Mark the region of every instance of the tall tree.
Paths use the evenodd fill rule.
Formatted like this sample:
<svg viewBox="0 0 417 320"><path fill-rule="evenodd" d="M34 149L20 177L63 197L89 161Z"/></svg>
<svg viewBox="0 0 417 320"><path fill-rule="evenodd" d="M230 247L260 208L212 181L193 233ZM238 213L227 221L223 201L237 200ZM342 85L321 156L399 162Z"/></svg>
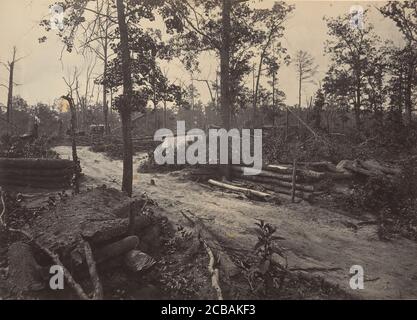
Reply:
<svg viewBox="0 0 417 320"><path fill-rule="evenodd" d="M1 85L8 89L7 102L6 116L7 126L7 132L10 133L12 129L13 128L14 128L12 121L12 117L13 97L13 89L16 84L14 80L14 75L15 67L16 63L20 61L20 60L24 58L17 58L16 56L17 52L17 48L13 47L12 59L6 63L2 63L8 71L9 72L9 76L8 85Z"/></svg>
<svg viewBox="0 0 417 320"><path fill-rule="evenodd" d="M403 34L409 45L410 44L417 44L417 0L407 0L405 1L388 1L384 6L380 8L380 11L383 15L392 19Z"/></svg>
<svg viewBox="0 0 417 320"><path fill-rule="evenodd" d="M397 113L402 117L403 112L404 110L404 124L409 125L411 121L412 103L412 96L417 84L417 77L414 76L417 65L417 52L414 48L407 44L403 47L398 47L390 43L384 48L384 52L387 58L386 66L389 76L386 86L386 90L389 97L390 110Z"/></svg>
<svg viewBox="0 0 417 320"><path fill-rule="evenodd" d="M271 9L256 9L249 5L249 1L241 0L208 0L204 1L198 0L169 0L164 12L168 16L165 20L171 28L182 32L172 41L187 68L192 69L198 69L199 63L198 57L203 52L214 52L222 60L227 46L229 50L229 82L234 84L227 89L223 88L229 91L227 110L223 112L223 107L220 108L223 120L229 113L234 114L237 107L247 103L249 98L244 77L249 75L256 60L259 78L258 89L262 73L266 64L274 59L279 60L279 56L284 50L279 42L283 29L283 23L293 7L283 2L275 2ZM225 74L220 69L220 90L222 87L222 79ZM256 109L255 94L252 95L254 110ZM229 29L230 35L228 39L224 31ZM225 37L230 41L224 41ZM228 26L230 17L230 26ZM223 68L225 64L223 59Z"/></svg>
<svg viewBox="0 0 417 320"><path fill-rule="evenodd" d="M296 54L294 60L294 65L297 73L298 81L298 107L301 108L302 90L302 85L306 82L311 81L316 74L318 70L318 66L319 65L315 64L313 56L307 52L302 50L298 50Z"/></svg>
<svg viewBox="0 0 417 320"><path fill-rule="evenodd" d="M133 90L132 73L130 57L128 28L126 21L125 7L123 0L116 0L120 38L121 60L121 66L123 77L123 94L121 100L122 107L119 108L122 123L123 149L123 169L122 190L128 193L130 197L132 194L133 170L133 149L131 131L131 120L132 106Z"/></svg>
<svg viewBox="0 0 417 320"><path fill-rule="evenodd" d="M399 56L403 65L401 69L401 86L403 87L405 114L404 121L406 125L411 124L413 107L412 97L417 81L417 0L413 0L409 1L390 1L379 9L381 13L395 22L401 33L403 34L406 44ZM397 59L394 56L393 59Z"/></svg>
<svg viewBox="0 0 417 320"><path fill-rule="evenodd" d="M222 0L222 17L221 38L220 61L220 72L221 76L220 80L221 84L221 106L223 127L227 130L231 129L230 128L230 84L231 86L230 77L230 60L231 50L230 46L231 32L231 18L232 0Z"/></svg>
<svg viewBox="0 0 417 320"><path fill-rule="evenodd" d="M283 57L287 50L282 45L280 41L283 35L285 29L284 24L289 14L293 10L293 6L289 6L281 2L275 2L271 10L256 10L256 21L263 22L263 25L259 25L258 28L266 29L267 31L260 34L260 43L258 51L259 58L258 69L256 79L255 90L253 100L253 110L255 123L257 116L257 107L259 87L264 64L266 64L268 71L271 69L278 69L282 61L288 64L289 62L289 56L287 55ZM278 77L276 73L272 72L274 78Z"/></svg>
<svg viewBox="0 0 417 320"><path fill-rule="evenodd" d="M377 52L376 45L378 38L375 34L373 26L367 22L366 17L366 10L363 15L363 23L359 26L355 26L351 23L352 15L348 14L342 15L335 18L326 18L328 29L328 33L331 39L326 42L326 53L330 56L332 64L329 70L332 74L326 78L333 79L337 82L337 77L342 76L346 81L344 90L349 90L347 96L354 96L353 105L356 127L361 128L361 117L360 119L361 109L364 104L363 98L365 86L369 86L369 74L367 69L375 62L374 58Z"/></svg>
<svg viewBox="0 0 417 320"><path fill-rule="evenodd" d="M111 49L110 45L114 34L113 30L116 25L110 17L113 15L111 1L109 0L105 0L100 3L96 1L96 8L97 12L95 20L91 20L86 26L82 25L84 31L85 37L81 44L82 48L93 52L103 62L103 75L107 73L109 60L114 53ZM102 84L102 104L105 129L106 134L110 134L109 117L109 107L107 99L108 91L107 85L104 81Z"/></svg>
<svg viewBox="0 0 417 320"><path fill-rule="evenodd" d="M323 92L321 88L316 92L314 101L313 110L314 127L320 129L321 127L321 117L322 113L325 103L325 97Z"/></svg>

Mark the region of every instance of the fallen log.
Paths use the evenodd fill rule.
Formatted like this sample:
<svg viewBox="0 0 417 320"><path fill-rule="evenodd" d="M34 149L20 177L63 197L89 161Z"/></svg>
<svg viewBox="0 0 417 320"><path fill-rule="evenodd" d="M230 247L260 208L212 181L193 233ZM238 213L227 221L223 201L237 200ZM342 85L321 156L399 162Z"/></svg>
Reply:
<svg viewBox="0 0 417 320"><path fill-rule="evenodd" d="M284 188L272 185L259 182L256 182L256 184L262 187L271 192L272 192L287 196L291 196L292 191L289 189ZM295 194L297 202L298 201L303 200L310 201L314 198L315 194L310 192L296 190ZM242 185L247 185L248 182L242 179L237 180L238 183L242 183Z"/></svg>
<svg viewBox="0 0 417 320"><path fill-rule="evenodd" d="M325 177L327 173L314 171L313 170L303 169L299 169L299 168L296 170L298 174L306 178L321 179ZM268 165L266 168L269 170L276 172L292 174L292 167L284 167L280 165Z"/></svg>
<svg viewBox="0 0 417 320"><path fill-rule="evenodd" d="M292 173L291 175L281 174L264 170L263 170L258 174L257 170L253 168L238 166L231 166L232 170L239 173L253 173L253 175L256 175L264 177L273 178L279 180L281 180L291 182L293 177L292 178Z"/></svg>
<svg viewBox="0 0 417 320"><path fill-rule="evenodd" d="M359 174L364 175L369 177L376 176L380 176L384 175L382 172L378 171L371 171L361 167L357 161L345 160L341 160L337 166L339 168L340 168Z"/></svg>
<svg viewBox="0 0 417 320"><path fill-rule="evenodd" d="M255 176L240 174L238 174L238 177L243 178L241 179L252 181L270 184L277 185L281 187L291 189L292 187L292 183L290 182L283 181L272 178L265 177L259 176ZM312 192L314 191L314 186L301 184L295 184L296 190Z"/></svg>
<svg viewBox="0 0 417 320"><path fill-rule="evenodd" d="M118 237L127 236L128 234L129 223L129 219L125 218L118 218L116 219L97 221L91 222L88 227L87 225L82 232L82 236L87 239L93 243L98 243L107 241ZM152 224L152 221L150 217L144 215L140 215L135 218L134 234L140 234L141 231Z"/></svg>
<svg viewBox="0 0 417 320"><path fill-rule="evenodd" d="M208 181L209 184L223 188L233 191L240 192L242 192L246 194L249 194L256 197L266 201L267 200L273 195L270 195L270 194L254 190L246 188L240 187L210 179Z"/></svg>
<svg viewBox="0 0 417 320"><path fill-rule="evenodd" d="M277 172L283 174L292 174L292 169L291 165L280 165L268 164L270 165L266 165L265 168L271 171Z"/></svg>
<svg viewBox="0 0 417 320"><path fill-rule="evenodd" d="M382 165L375 160L368 160L364 161L358 160L358 163L364 168L368 170L373 171L384 174L395 175L400 175L402 171L398 168L393 168Z"/></svg>
<svg viewBox="0 0 417 320"><path fill-rule="evenodd" d="M92 250L88 242L86 240L84 243L84 248L86 259L87 264L89 272L93 285L93 295L92 299L95 300L102 300L103 298L103 288L99 278L96 266L96 263L93 257Z"/></svg>
<svg viewBox="0 0 417 320"><path fill-rule="evenodd" d="M123 239L105 246L96 250L94 256L97 263L101 263L113 258L121 255L135 249L139 242L138 236L130 236Z"/></svg>
<svg viewBox="0 0 417 320"><path fill-rule="evenodd" d="M209 257L209 263L208 268L209 272L211 275L212 285L216 292L217 298L219 300L223 300L223 296L221 287L220 286L219 274L219 270L215 265L215 258L212 250L211 249L203 239L202 242L206 250Z"/></svg>
<svg viewBox="0 0 417 320"><path fill-rule="evenodd" d="M220 283L220 274L225 282L230 284L231 287L234 284L229 280L241 272L231 259L224 249L219 243L214 235L209 229L202 221L202 220L194 215L190 216L186 215L182 210L181 212L182 214L195 230L195 234L198 240L205 248L209 248L212 254L213 259L212 261L210 256L210 264L213 268L216 261L219 269L219 275L216 274L216 272L211 273L213 281L213 273L216 278L214 282L211 282L215 285ZM223 298L223 296L218 296L221 291L217 290L221 287L220 286L219 284L219 288L215 288L216 292L218 298Z"/></svg>
<svg viewBox="0 0 417 320"><path fill-rule="evenodd" d="M73 163L71 160L59 159L51 159L29 158L0 158L0 168L10 168L33 169L62 169L73 168Z"/></svg>
<svg viewBox="0 0 417 320"><path fill-rule="evenodd" d="M298 163L301 165L305 165L308 168L312 168L318 171L327 172L325 171L336 172L334 173L340 172L333 163L332 163L328 161L322 161L318 162L302 162Z"/></svg>

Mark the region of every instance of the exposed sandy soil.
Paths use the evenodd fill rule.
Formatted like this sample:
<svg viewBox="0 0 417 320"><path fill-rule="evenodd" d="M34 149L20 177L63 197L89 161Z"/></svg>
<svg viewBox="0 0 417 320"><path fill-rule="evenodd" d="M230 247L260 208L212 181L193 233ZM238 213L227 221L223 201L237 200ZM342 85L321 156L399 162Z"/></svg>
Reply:
<svg viewBox="0 0 417 320"><path fill-rule="evenodd" d="M354 218L305 203L294 204L288 203L277 205L241 199L236 195L209 188L198 183L182 179L181 173L177 172L166 174L148 174L135 172L144 155L136 155L134 161L134 189L136 193L145 192L165 209L171 220L179 222L183 221L180 210L189 210L197 216L204 218L236 247L251 250L256 240L256 236L252 229L256 219L262 219L278 227L277 234L285 238L282 244L287 250L289 269L300 269L304 272L321 276L331 283L336 284L350 294L367 299L417 299L417 243L404 239L398 239L388 242L378 240L375 226L363 227L356 231L348 227L349 223L358 223ZM111 161L102 154L89 151L87 147L79 147L78 152L85 178L85 185L99 185L104 184L115 187L120 187L122 174L122 162L115 160ZM360 265L364 268L365 278L365 290L351 290L349 284L351 265ZM64 158L70 158L71 152L70 147L56 147L55 150ZM150 179L155 179L155 185L151 185Z"/></svg>

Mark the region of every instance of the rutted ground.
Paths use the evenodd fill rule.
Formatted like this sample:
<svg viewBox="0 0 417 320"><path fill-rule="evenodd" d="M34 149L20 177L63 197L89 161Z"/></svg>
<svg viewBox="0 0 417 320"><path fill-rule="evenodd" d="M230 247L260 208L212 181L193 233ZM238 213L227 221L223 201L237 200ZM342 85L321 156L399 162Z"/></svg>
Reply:
<svg viewBox="0 0 417 320"><path fill-rule="evenodd" d="M183 222L180 210L189 210L196 215L210 220L218 231L238 248L251 249L256 241L256 235L251 230L256 218L264 220L278 227L277 234L287 239L281 242L287 250L289 269L304 269L304 272L322 276L327 280L338 285L350 293L363 298L390 299L417 298L417 243L404 239L398 239L388 242L378 240L375 226L368 226L355 231L347 227L350 223L358 223L355 219L344 215L304 203L276 205L239 199L235 195L208 188L198 183L182 179L179 173L163 174L151 174L137 173L136 169L144 155L137 155L134 159L134 192L145 192L170 214L170 220ZM122 161L111 161L102 154L89 151L87 147L78 147L78 155L86 178L85 185L99 185L104 184L115 187L120 187L122 174ZM352 265L361 265L365 272L365 289L353 291L349 286L349 270ZM64 158L70 158L71 152L70 147L56 147L55 150ZM151 178L155 180L155 185L150 183Z"/></svg>

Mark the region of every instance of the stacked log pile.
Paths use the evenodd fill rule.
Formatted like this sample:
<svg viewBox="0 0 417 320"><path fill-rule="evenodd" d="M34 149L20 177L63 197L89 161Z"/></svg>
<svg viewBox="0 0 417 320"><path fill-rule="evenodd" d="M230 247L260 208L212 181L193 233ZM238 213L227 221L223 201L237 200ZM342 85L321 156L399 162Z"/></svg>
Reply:
<svg viewBox="0 0 417 320"><path fill-rule="evenodd" d="M266 165L259 174L248 175L248 173L253 173L253 169L240 166L232 166L233 176L239 180L237 181L248 181L261 187L270 192L285 195L290 195L294 194L295 197L310 201L314 196L316 192L315 186L311 183L310 179L306 179L306 174L314 174L310 171L297 169L294 176L293 173L293 169L291 165Z"/></svg>
<svg viewBox="0 0 417 320"><path fill-rule="evenodd" d="M252 168L234 165L231 168L233 175L233 182L227 183L209 180L209 184L236 192L240 192L250 195L257 194L258 198L265 200L277 194L285 195L294 197L309 201L313 200L315 196L322 194L323 192L322 186L324 181L330 182L334 186L333 191L338 192L344 188L338 188L338 186L347 184L357 177L362 176L368 177L377 176L393 179L401 173L401 169L381 164L374 160L343 160L337 165L327 161L315 162L303 162L297 163L294 171L294 164L271 164L265 165L259 173ZM253 190L261 188L262 192ZM258 193L262 193L260 197Z"/></svg>
<svg viewBox="0 0 417 320"><path fill-rule="evenodd" d="M30 248L19 243L10 247L9 252L10 261L9 272L11 276L10 280L21 291L29 291L34 290L34 285L38 285L39 268L31 249L41 250L52 259L54 263L64 268L64 275L68 283L82 299L90 299L65 266L71 266L71 272L76 272L78 278L83 278L89 274L94 288L91 295L93 299L100 299L103 294L96 266L111 260L120 263L124 263L132 272L140 272L153 266L156 260L138 249L159 242L159 234L154 230L158 225L158 217L155 213L149 216L144 213L145 205L150 201L146 198L130 198L123 192L103 186L59 202L56 207L52 208L36 218L27 229L8 229L23 234L35 247ZM131 211L135 212L132 231L129 232L130 223L129 216ZM44 259L41 265L48 265L48 261Z"/></svg>
<svg viewBox="0 0 417 320"><path fill-rule="evenodd" d="M61 159L48 159L26 158L0 158L0 185L8 186L24 186L42 188L62 188L70 186L74 171L74 166L73 161Z"/></svg>

